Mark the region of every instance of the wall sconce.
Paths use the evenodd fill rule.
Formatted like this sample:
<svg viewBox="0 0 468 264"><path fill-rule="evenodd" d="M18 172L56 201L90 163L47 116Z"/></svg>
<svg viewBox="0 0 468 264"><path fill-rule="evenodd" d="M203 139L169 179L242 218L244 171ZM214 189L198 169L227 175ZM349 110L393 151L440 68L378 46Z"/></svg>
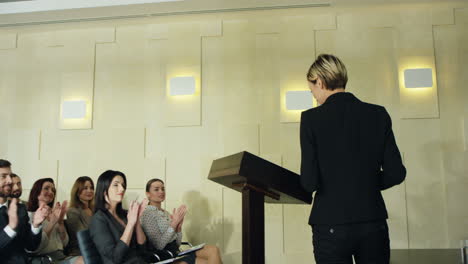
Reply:
<svg viewBox="0 0 468 264"><path fill-rule="evenodd" d="M169 86L170 94L171 96L190 95L196 94L195 93L195 78L192 76L186 76L184 77L175 77L171 78L169 83L170 87Z"/></svg>
<svg viewBox="0 0 468 264"><path fill-rule="evenodd" d="M289 110L305 110L313 107L313 99L312 94L311 92L307 90L303 91L287 91L286 94L286 109Z"/></svg>
<svg viewBox="0 0 468 264"><path fill-rule="evenodd" d="M404 79L405 87L408 88L428 88L433 87L433 83L432 70L431 68L421 68L419 69L408 69L404 70Z"/></svg>
<svg viewBox="0 0 468 264"><path fill-rule="evenodd" d="M76 100L74 101L64 101L62 104L62 118L65 119L84 119L86 116L86 101L82 100Z"/></svg>

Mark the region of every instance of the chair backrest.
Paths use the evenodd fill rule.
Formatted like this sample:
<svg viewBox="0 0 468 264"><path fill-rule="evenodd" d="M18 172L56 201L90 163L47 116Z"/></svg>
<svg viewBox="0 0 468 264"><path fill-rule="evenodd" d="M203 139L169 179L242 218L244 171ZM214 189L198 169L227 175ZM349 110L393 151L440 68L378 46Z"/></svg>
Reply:
<svg viewBox="0 0 468 264"><path fill-rule="evenodd" d="M98 251L97 250L91 237L88 229L77 232L77 238L82 257L85 263L86 264L102 264L102 261Z"/></svg>

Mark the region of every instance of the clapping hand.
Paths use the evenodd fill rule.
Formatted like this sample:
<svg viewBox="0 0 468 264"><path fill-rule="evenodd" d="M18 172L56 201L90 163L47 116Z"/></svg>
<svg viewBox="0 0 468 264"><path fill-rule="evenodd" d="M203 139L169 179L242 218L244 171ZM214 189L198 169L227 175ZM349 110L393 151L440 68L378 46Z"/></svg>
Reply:
<svg viewBox="0 0 468 264"><path fill-rule="evenodd" d="M183 220L187 211L187 207L185 205L181 205L179 208L175 209L173 209L173 213L171 216L171 227L175 230L177 231L179 228L179 226Z"/></svg>
<svg viewBox="0 0 468 264"><path fill-rule="evenodd" d="M67 211L67 201L64 201L61 205L60 202L57 202L54 206L50 214L49 215L49 221L53 223L63 223L64 217Z"/></svg>
<svg viewBox="0 0 468 264"><path fill-rule="evenodd" d="M138 218L142 218L141 217L146 208L148 204L148 200L146 197L139 205Z"/></svg>
<svg viewBox="0 0 468 264"><path fill-rule="evenodd" d="M43 222L49 215L50 209L46 204L42 204L37 210L34 214L33 222L33 226L36 228L43 223Z"/></svg>
<svg viewBox="0 0 468 264"><path fill-rule="evenodd" d="M128 225L134 226L137 223L139 215L140 205L137 201L132 201L130 205L129 209L127 213L127 217Z"/></svg>
<svg viewBox="0 0 468 264"><path fill-rule="evenodd" d="M8 225L9 225L11 229L16 229L18 222L17 206L18 200L17 198L13 198L11 201L11 202L8 209L8 214L9 220Z"/></svg>
<svg viewBox="0 0 468 264"><path fill-rule="evenodd" d="M67 200L66 200L62 202L60 213L58 220L59 223L63 223L65 215L68 210L67 206L68 202Z"/></svg>
<svg viewBox="0 0 468 264"><path fill-rule="evenodd" d="M176 229L176 233L177 231L178 233L182 231L182 226L185 218L182 218L182 219Z"/></svg>

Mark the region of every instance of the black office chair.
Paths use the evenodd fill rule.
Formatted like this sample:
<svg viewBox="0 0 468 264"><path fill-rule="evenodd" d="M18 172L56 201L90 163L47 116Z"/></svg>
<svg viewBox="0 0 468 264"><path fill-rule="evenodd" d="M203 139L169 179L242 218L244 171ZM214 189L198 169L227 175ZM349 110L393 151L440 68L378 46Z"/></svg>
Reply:
<svg viewBox="0 0 468 264"><path fill-rule="evenodd" d="M91 237L88 229L77 232L77 238L82 257L85 263L86 264L102 264L102 261L98 251L97 250Z"/></svg>

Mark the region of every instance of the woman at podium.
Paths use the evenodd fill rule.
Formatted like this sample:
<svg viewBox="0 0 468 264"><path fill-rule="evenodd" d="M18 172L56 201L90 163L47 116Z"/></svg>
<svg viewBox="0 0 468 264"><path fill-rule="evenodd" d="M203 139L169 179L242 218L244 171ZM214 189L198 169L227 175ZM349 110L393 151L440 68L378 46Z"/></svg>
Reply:
<svg viewBox="0 0 468 264"><path fill-rule="evenodd" d="M353 256L356 263L389 263L390 247L388 228L386 221L388 217L381 191L401 183L405 179L406 173L392 130L391 118L384 107L360 101L357 97L345 90L348 79L346 67L340 59L333 55L323 54L318 56L307 72L307 80L310 90L320 106L304 111L301 117L300 137L301 151L301 183L306 191L315 192L313 206L308 223L312 226L314 254L317 263L352 263Z"/></svg>

